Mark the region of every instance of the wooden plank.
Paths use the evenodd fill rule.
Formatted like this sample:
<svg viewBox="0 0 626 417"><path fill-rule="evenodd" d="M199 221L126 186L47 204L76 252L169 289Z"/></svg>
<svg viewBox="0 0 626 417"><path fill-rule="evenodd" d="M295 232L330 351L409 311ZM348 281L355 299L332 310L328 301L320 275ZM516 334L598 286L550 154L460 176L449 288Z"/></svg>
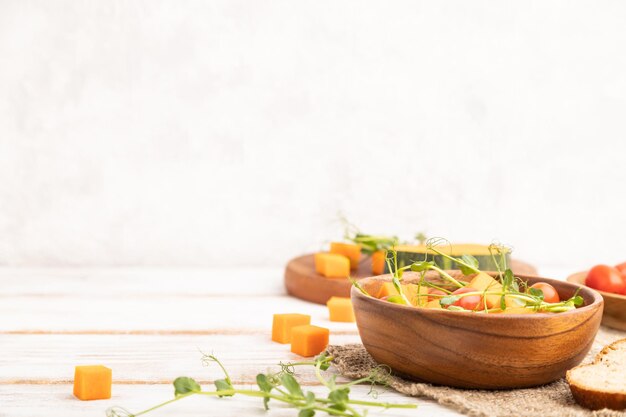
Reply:
<svg viewBox="0 0 626 417"><path fill-rule="evenodd" d="M120 333L137 331L142 332L194 332L267 333L271 327L273 313L297 312L311 315L313 323L330 328L334 331L356 334L356 326L352 323L333 323L328 320L328 312L326 306L303 302L288 296L242 297L238 296L226 297L199 296L195 297L164 295L158 295L148 298L140 298L130 295L119 296L99 295L95 287L92 295L44 298L31 296L15 296L3 299L0 303L0 333L23 332L77 332L92 333L105 332Z"/></svg>
<svg viewBox="0 0 626 417"><path fill-rule="evenodd" d="M276 295L284 294L283 268L134 268L130 267L122 268L20 268L0 267L0 296L29 296L45 298L58 296L81 295L150 297L156 295L220 297L224 295L253 296Z"/></svg>
<svg viewBox="0 0 626 417"><path fill-rule="evenodd" d="M138 412L173 397L173 388L165 385L114 385L111 400L79 401L72 396L72 386L68 384L61 385L0 385L0 417L27 417L38 416L57 417L104 417L106 408L113 406L121 406L132 412ZM297 411L273 403L269 413L264 410L260 399L245 397L223 398L189 397L145 415L150 417L213 416L253 416L276 417L296 417ZM398 403L417 403L419 408L402 410L396 409L381 410L371 409L367 416L395 417L422 416L457 417L462 415L438 405L431 401L407 397L382 388L377 388L378 396L375 401ZM370 386L354 386L350 397L362 400L375 400L368 394ZM323 395L328 392L321 387L306 387L318 395ZM241 388L254 389L254 386L241 386Z"/></svg>
<svg viewBox="0 0 626 417"><path fill-rule="evenodd" d="M212 381L223 376L215 364L205 368L201 362L202 352L216 355L224 364L229 371L231 378L238 383L254 383L257 373L279 370L278 363L300 361L304 359L290 352L290 345L271 342L268 333L257 335L67 335L50 334L28 335L0 335L0 384L27 384L68 383L73 380L74 366L82 364L101 364L112 368L114 381L129 383L171 383L177 376L190 376L203 381ZM334 344L358 343L360 339L355 335L338 335L332 334L330 340ZM301 367L299 373L307 384L315 384L317 380L308 367Z"/></svg>

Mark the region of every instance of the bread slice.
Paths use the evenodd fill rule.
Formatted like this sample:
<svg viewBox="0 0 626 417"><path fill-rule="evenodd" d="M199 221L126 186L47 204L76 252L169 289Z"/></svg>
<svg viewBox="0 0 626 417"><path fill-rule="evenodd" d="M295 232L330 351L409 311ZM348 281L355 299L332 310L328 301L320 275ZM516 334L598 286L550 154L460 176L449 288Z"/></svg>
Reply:
<svg viewBox="0 0 626 417"><path fill-rule="evenodd" d="M606 408L618 410L626 409L626 339L621 339L603 348L592 363L575 367L567 372L566 378L574 398L579 404L587 408L595 410Z"/></svg>

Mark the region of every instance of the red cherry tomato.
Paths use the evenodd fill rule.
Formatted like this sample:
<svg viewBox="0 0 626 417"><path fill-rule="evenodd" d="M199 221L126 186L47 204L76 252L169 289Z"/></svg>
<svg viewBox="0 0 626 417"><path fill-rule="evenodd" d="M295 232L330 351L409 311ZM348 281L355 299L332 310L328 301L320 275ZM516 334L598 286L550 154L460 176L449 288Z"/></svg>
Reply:
<svg viewBox="0 0 626 417"><path fill-rule="evenodd" d="M625 262L615 266L615 267L621 274L624 280L625 278L626 280L626 262Z"/></svg>
<svg viewBox="0 0 626 417"><path fill-rule="evenodd" d="M560 302L560 298L555 288L551 285L543 282L534 283L530 288L541 290L543 293L544 301L548 303L556 303Z"/></svg>
<svg viewBox="0 0 626 417"><path fill-rule="evenodd" d="M478 295L471 295L462 297L454 303L452 305L458 306L464 309L469 310L474 310L483 308L482 296ZM452 293L454 295L462 294L470 292L478 292L478 290L470 287L464 287L457 290Z"/></svg>
<svg viewBox="0 0 626 417"><path fill-rule="evenodd" d="M445 292L440 290L431 288L428 292L430 294L443 296L441 297L437 297L439 296L433 297L428 296L428 301L437 300L441 299L442 297L447 295Z"/></svg>
<svg viewBox="0 0 626 417"><path fill-rule="evenodd" d="M585 285L601 291L619 294L626 294L626 280L624 280L618 269L605 265L595 265L589 272L585 280Z"/></svg>

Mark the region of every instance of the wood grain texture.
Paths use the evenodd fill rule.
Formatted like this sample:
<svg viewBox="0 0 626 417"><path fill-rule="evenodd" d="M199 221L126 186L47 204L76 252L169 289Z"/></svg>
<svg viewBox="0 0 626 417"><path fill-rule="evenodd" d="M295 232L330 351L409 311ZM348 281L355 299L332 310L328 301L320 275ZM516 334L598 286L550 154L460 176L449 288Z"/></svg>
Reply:
<svg viewBox="0 0 626 417"><path fill-rule="evenodd" d="M532 284L540 280L552 284L563 298L570 298L579 287L586 306L569 312L556 314L506 315L467 313L428 309L419 309L390 303L366 296L354 288L351 294L361 338L369 353L379 362L391 366L394 370L416 379L463 388L498 388L529 387L550 382L564 376L566 370L578 364L591 347L601 319L603 300L597 292L571 283L528 276L518 275ZM375 291L389 276L369 278L361 281L366 290ZM403 278L408 281L419 278L418 274L407 273Z"/></svg>
<svg viewBox="0 0 626 417"><path fill-rule="evenodd" d="M292 297L279 295L255 297L236 295L214 297L210 296L153 295L141 296L124 294L100 296L95 285L93 294L85 295L49 297L19 296L7 297L0 302L0 333L23 332L82 332L86 333L103 332L132 333L138 332L201 333L226 332L232 334L270 332L273 313L301 313L311 315L313 322L330 325L327 306L303 302ZM353 323L332 323L333 330L357 332Z"/></svg>
<svg viewBox="0 0 626 417"><path fill-rule="evenodd" d="M355 323L330 323L326 307L284 296L282 269L262 268L199 269L179 268L0 268L0 417L63 416L104 416L104 410L111 405L127 406L130 410L138 411L172 397L171 379L184 373L208 384L220 375L216 367L202 367L199 349L217 354L224 360L233 378L244 384L253 383L257 372L274 369L277 362L301 359L289 351L289 346L269 341L272 314L279 311L309 313L314 323L331 329L331 343L350 343L359 341ZM292 409L276 406L268 412L264 411L258 399L240 398L234 401L211 401L205 398L191 398L150 414L155 417L164 416L295 416ZM114 371L113 399L104 401L78 401L71 395L73 366L85 363L107 363ZM420 415L460 416L454 412L431 402L420 401ZM311 372L299 372L305 389L320 393L325 392ZM388 410L369 413L373 416L413 416L415 410L401 411ZM383 401L418 402L389 391L380 396ZM368 386L352 388L354 398L367 399Z"/></svg>
<svg viewBox="0 0 626 417"><path fill-rule="evenodd" d="M325 304L332 296L343 297L350 297L351 283L347 278L327 278L319 274L315 270L314 259L314 254L308 254L293 259L289 261L285 269L284 278L285 287L288 294L306 301L321 304ZM360 263L358 269L352 272L352 278L360 279L372 276L370 261L370 257L364 257ZM515 260L511 260L511 267L515 273L522 274L531 275L536 273L536 268L529 264Z"/></svg>
<svg viewBox="0 0 626 417"><path fill-rule="evenodd" d="M104 417L106 408L113 406L121 406L132 412L138 412L166 400L173 398L173 388L169 385L137 385L117 384L113 387L111 400L79 401L72 396L72 387L69 383L55 385L0 385L0 417L31 417L36 416L57 417ZM270 403L270 411L264 410L260 399L247 397L227 398L220 399L203 397L190 397L150 413L146 416L156 417L206 416L225 417L257 416L262 417L295 417L298 413L282 405ZM458 417L462 415L430 401L403 396L392 391L381 388L377 390L377 401L418 404L419 409L372 411L367 416L394 417L424 416L451 417ZM350 395L364 400L374 400L369 394L370 386L353 386ZM327 392L324 388L317 386L305 388L319 395ZM255 385L243 385L243 389L255 389ZM206 389L211 388L205 384Z"/></svg>
<svg viewBox="0 0 626 417"><path fill-rule="evenodd" d="M75 365L96 363L104 365L114 370L113 378L116 383L171 383L177 376L186 375L196 378L200 381L212 381L223 376L216 365L205 367L202 362L202 352L215 354L230 371L231 376L236 383L254 383L257 373L269 370L279 370L278 363L301 361L301 357L290 352L290 345L271 342L269 332L256 335L186 335L132 335L36 334L0 335L1 352L0 359L0 384L22 384L71 383ZM338 344L357 343L361 340L356 333L352 335L331 334L329 343ZM312 373L302 373L304 383L309 385L318 383Z"/></svg>
<svg viewBox="0 0 626 417"><path fill-rule="evenodd" d="M604 300L604 309L602 319L602 324L608 327L626 331L626 296L596 290L601 294ZM587 275L588 271L574 273L568 277L567 281L581 285L584 285L585 279Z"/></svg>

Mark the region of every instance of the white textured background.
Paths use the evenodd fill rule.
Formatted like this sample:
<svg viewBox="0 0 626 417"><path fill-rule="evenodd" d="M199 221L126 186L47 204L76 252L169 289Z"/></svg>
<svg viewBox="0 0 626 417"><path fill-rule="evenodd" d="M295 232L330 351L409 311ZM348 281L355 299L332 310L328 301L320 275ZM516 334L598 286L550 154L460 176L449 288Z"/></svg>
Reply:
<svg viewBox="0 0 626 417"><path fill-rule="evenodd" d="M514 245L517 256L541 266L571 266L572 271L594 263L626 261L626 2L620 1L253 1L0 1L0 265L28 265L282 265L290 256L318 248L325 240L342 236L336 213L342 212L365 231L396 233L410 238L418 230L460 241L490 242L493 238Z"/></svg>

